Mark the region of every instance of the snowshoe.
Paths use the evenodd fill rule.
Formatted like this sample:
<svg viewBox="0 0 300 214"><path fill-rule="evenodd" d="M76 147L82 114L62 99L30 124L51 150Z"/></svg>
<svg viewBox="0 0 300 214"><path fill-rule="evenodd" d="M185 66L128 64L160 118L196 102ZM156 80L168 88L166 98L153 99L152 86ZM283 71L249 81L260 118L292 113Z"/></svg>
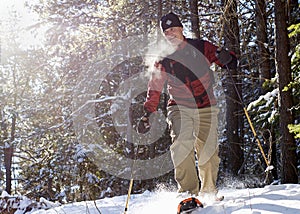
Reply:
<svg viewBox="0 0 300 214"><path fill-rule="evenodd" d="M177 214L188 214L195 210L199 208L203 208L203 204L196 198L195 197L192 197L185 199L180 202L177 208Z"/></svg>

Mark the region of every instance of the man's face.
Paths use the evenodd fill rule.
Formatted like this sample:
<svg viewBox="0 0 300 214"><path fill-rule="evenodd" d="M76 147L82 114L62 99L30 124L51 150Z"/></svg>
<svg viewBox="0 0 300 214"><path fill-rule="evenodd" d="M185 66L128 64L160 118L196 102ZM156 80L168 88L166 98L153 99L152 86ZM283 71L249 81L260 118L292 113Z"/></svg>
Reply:
<svg viewBox="0 0 300 214"><path fill-rule="evenodd" d="M171 27L167 29L163 32L165 37L172 45L177 46L184 40L183 32L183 28L181 27Z"/></svg>

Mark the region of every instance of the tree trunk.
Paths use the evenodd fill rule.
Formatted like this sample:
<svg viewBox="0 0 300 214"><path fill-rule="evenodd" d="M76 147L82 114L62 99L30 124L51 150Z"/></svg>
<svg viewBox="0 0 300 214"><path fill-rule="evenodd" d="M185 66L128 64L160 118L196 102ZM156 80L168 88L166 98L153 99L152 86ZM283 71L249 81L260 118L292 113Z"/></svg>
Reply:
<svg viewBox="0 0 300 214"><path fill-rule="evenodd" d="M240 93L240 88L236 87L238 83L237 77L238 77L237 69L232 69L226 79L225 89L226 97L226 107L227 111L226 116L227 127L226 128L227 132L228 148L228 154L229 170L233 175L237 175L240 168L243 162L243 152L241 148L241 135L240 130L242 130L240 127L240 121L242 118L239 113L242 107L239 102L239 98L238 93ZM224 41L228 49L234 51L238 57L240 52L239 45L239 36L238 19L236 15L237 9L237 2L234 0L225 3L227 4L223 19L227 21L224 24Z"/></svg>
<svg viewBox="0 0 300 214"><path fill-rule="evenodd" d="M260 73L260 82L261 91L260 89L261 94L264 94L268 92L266 88L263 87L263 83L267 80L269 80L272 78L271 73L271 66L270 53L268 48L267 25L266 4L265 0L257 0L255 1L256 13L255 12L256 20L256 31L258 46L259 54L258 52L257 62L259 67ZM272 138L272 142L266 142L271 144L272 148L271 161L271 165L275 167L276 168L272 170L272 174L274 179L278 179L277 170L277 163L276 148L275 139L275 134L271 132ZM266 182L271 184L272 180L271 177L267 176ZM274 130L272 128L270 124L270 126L265 128L266 129L272 131Z"/></svg>
<svg viewBox="0 0 300 214"><path fill-rule="evenodd" d="M258 59L258 63L260 70L261 77L262 83L266 80L270 80L271 78L271 74L270 69L271 71L270 64L270 54L266 44L268 44L267 34L267 30L266 23L267 25L266 8L266 4L265 0L257 0L255 1L256 5L256 32L258 45L259 53Z"/></svg>
<svg viewBox="0 0 300 214"><path fill-rule="evenodd" d="M279 89L280 103L279 107L280 117L280 130L282 138L281 141L281 156L282 160L281 173L282 178L281 179L282 183L298 183L297 166L296 150L297 146L293 134L289 133L288 125L294 123L293 114L291 110L293 104L292 97L292 93L290 89L284 90L291 81L291 61L288 54L289 52L289 42L287 28L287 17L286 12L287 6L285 1L275 0L275 14L276 36L276 67L279 77Z"/></svg>
<svg viewBox="0 0 300 214"><path fill-rule="evenodd" d="M190 4L191 20L191 28L193 29L191 29L194 35L194 37L199 39L200 37L199 23L198 8L198 1L196 0L190 0Z"/></svg>
<svg viewBox="0 0 300 214"><path fill-rule="evenodd" d="M12 175L11 171L12 161L13 148L10 145L9 147L4 149L4 162L6 173L6 187L5 189L8 194L11 194Z"/></svg>
<svg viewBox="0 0 300 214"><path fill-rule="evenodd" d="M6 172L6 192L10 194L11 194L12 178L12 170L11 172L12 167L12 163L13 151L14 151L13 146L13 142L15 138L15 132L16 120L16 116L14 113L12 116L11 135L10 140L7 135L6 138L6 142L4 148L4 164Z"/></svg>

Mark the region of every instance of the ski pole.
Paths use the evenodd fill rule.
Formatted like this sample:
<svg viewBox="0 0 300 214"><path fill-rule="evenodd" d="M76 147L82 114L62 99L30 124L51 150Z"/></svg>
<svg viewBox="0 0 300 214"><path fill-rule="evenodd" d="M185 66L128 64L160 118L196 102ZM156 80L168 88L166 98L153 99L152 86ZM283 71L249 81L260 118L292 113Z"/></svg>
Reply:
<svg viewBox="0 0 300 214"><path fill-rule="evenodd" d="M234 81L231 73L227 65L226 64L226 68L232 83L237 94L244 111L245 114L248 122L253 133L255 139L257 143L263 157L267 166L267 171L271 170L270 169L270 164L267 158L263 149L260 141L258 137L254 127L247 110L240 95L238 90Z"/></svg>
<svg viewBox="0 0 300 214"><path fill-rule="evenodd" d="M126 214L128 210L130 197L132 190L134 179L134 170L135 162L136 162L139 149L139 145L137 145L137 147L136 151L134 155L134 159L131 166L131 171L130 175L131 179L130 180L128 192L125 206L124 213L125 214Z"/></svg>
<svg viewBox="0 0 300 214"><path fill-rule="evenodd" d="M127 213L129 201L132 189L134 179L132 178L131 177L130 182L128 192L127 198L125 206L124 214L126 214Z"/></svg>

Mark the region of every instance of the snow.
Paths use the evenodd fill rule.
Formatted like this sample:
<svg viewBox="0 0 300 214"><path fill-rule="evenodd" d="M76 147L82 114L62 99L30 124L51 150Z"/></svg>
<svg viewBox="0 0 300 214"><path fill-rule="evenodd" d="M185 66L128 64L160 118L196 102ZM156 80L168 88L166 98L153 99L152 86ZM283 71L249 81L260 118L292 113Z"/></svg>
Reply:
<svg viewBox="0 0 300 214"><path fill-rule="evenodd" d="M266 106L270 106L268 105L272 104L273 100L272 98L276 98L278 97L279 89L277 88L270 92L268 92L264 95L261 95L258 99L250 103L247 108L248 111L252 109L253 107L257 106L260 102L264 100L268 102L264 105ZM262 107L263 109L263 106Z"/></svg>
<svg viewBox="0 0 300 214"><path fill-rule="evenodd" d="M204 204L204 208L193 212L193 214L204 214L208 213L221 214L268 214L273 213L277 214L281 213L288 214L293 214L300 213L300 184L286 184L282 185L270 185L263 188L242 189L224 188L219 190L219 195L224 195L225 199L220 202L214 202L205 198L197 197ZM142 194L137 194L131 195L127 214L154 214L152 213L161 214L175 214L177 210L177 204L184 198L179 198L177 194L166 189L162 189L154 192L147 191ZM94 201L77 202L60 206L47 210L39 210L30 213L32 214L63 214L67 213L78 214L82 214L86 213L93 214L123 214L127 197L126 195Z"/></svg>
<svg viewBox="0 0 300 214"><path fill-rule="evenodd" d="M0 198L1 196L1 198L10 197L10 195L5 191L4 190L1 194Z"/></svg>

